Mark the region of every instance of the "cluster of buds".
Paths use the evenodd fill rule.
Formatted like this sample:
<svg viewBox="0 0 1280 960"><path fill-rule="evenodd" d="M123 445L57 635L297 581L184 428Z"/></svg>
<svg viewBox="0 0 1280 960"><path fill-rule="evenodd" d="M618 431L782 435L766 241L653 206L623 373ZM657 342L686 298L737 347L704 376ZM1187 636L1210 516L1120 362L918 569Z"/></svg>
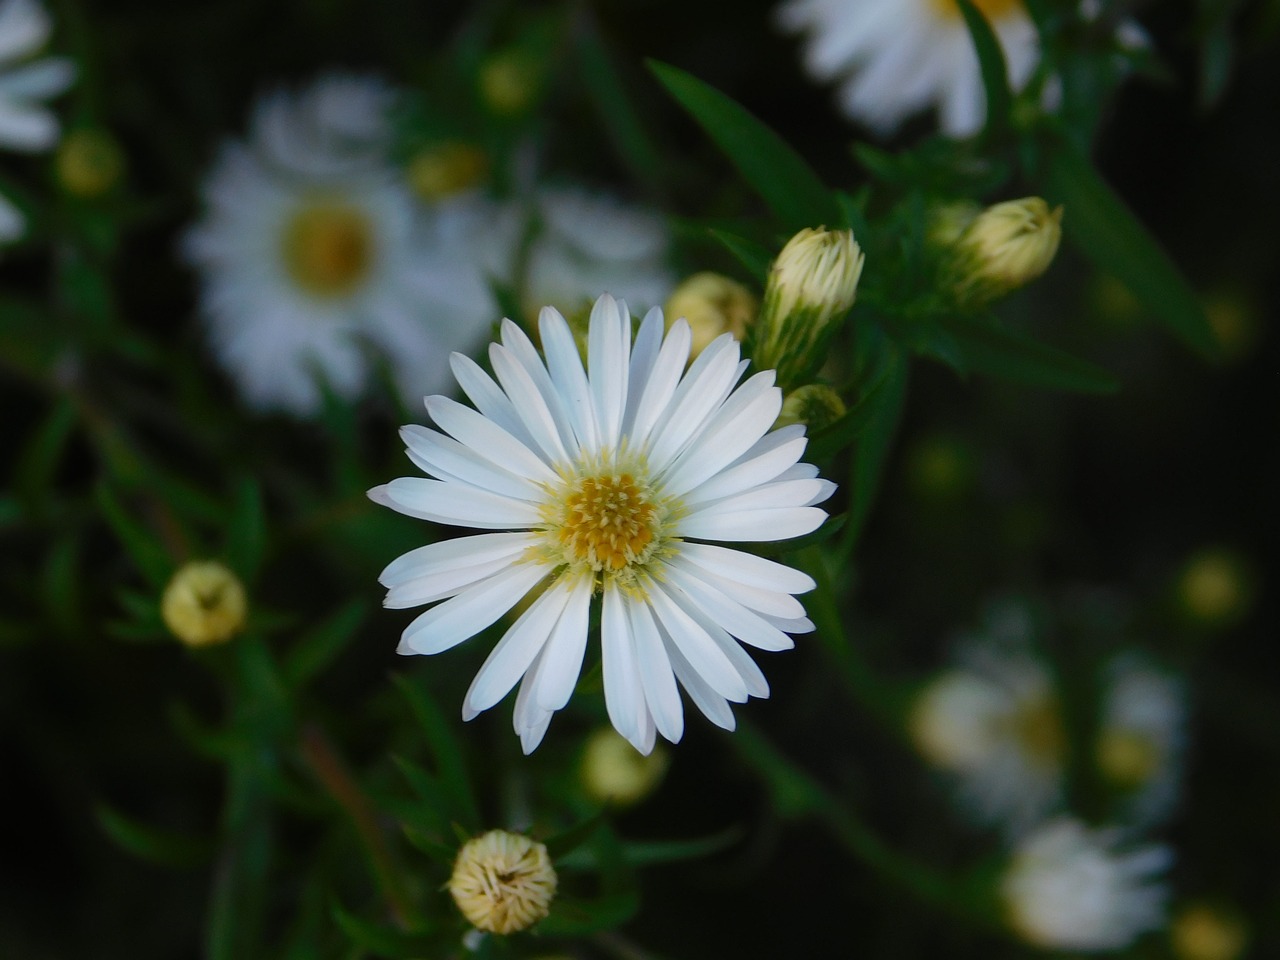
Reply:
<svg viewBox="0 0 1280 960"><path fill-rule="evenodd" d="M1062 207L1051 208L1041 197L1029 197L996 204L984 209L973 204L952 204L935 211L928 235L930 243L942 251L941 286L958 306L969 309L981 308L1038 277L1047 269L1056 254L1061 236Z"/></svg>

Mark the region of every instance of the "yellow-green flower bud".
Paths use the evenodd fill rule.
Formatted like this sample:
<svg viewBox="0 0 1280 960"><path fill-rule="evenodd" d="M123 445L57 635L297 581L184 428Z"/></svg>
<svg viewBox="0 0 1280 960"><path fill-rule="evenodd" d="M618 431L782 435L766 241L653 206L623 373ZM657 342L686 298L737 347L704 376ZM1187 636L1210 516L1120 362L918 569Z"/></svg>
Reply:
<svg viewBox="0 0 1280 960"><path fill-rule="evenodd" d="M489 164L486 153L475 145L458 142L450 142L425 147L410 159L407 169L407 180L417 195L428 202L435 202L466 191L480 184L487 176Z"/></svg>
<svg viewBox="0 0 1280 960"><path fill-rule="evenodd" d="M161 602L161 613L166 626L183 643L193 648L225 643L243 628L247 611L246 594L240 581L232 571L216 561L197 561L186 564L177 571L165 589Z"/></svg>
<svg viewBox="0 0 1280 960"><path fill-rule="evenodd" d="M59 184L70 194L87 199L100 197L116 186L124 171L124 156L115 139L104 131L87 128L69 130L62 140L55 155L54 165Z"/></svg>
<svg viewBox="0 0 1280 960"><path fill-rule="evenodd" d="M757 298L744 286L731 278L712 272L700 272L684 280L673 292L663 308L668 325L682 317L688 321L692 334L691 356L696 357L713 339L726 332L732 333L737 339L742 339L748 326L754 322L759 306Z"/></svg>
<svg viewBox="0 0 1280 960"><path fill-rule="evenodd" d="M1179 600L1184 611L1191 619L1208 626L1221 626L1231 623L1248 611L1252 598L1251 575L1244 563L1237 555L1222 549L1210 549L1193 556L1185 567L1178 583Z"/></svg>
<svg viewBox="0 0 1280 960"><path fill-rule="evenodd" d="M482 99L493 113L503 116L517 116L527 111L537 100L540 95L543 79L543 71L541 65L533 55L526 50L513 47L493 54L482 64L479 75L479 90Z"/></svg>
<svg viewBox="0 0 1280 960"><path fill-rule="evenodd" d="M1060 242L1063 207L1050 208L1041 197L1028 197L991 206L976 215L954 241L944 273L944 279L958 303L972 307L983 306L1040 276L1053 260ZM946 233L946 228L940 227L938 233Z"/></svg>
<svg viewBox="0 0 1280 960"><path fill-rule="evenodd" d="M839 394L830 387L820 384L810 384L799 388L786 395L776 426L784 426L797 423L805 424L810 435L834 423L846 414L847 408Z"/></svg>
<svg viewBox="0 0 1280 960"><path fill-rule="evenodd" d="M1203 904L1194 904L1180 910L1170 926L1170 937L1174 956L1179 960L1236 960L1243 955L1248 942L1248 934L1242 921L1236 916L1226 911Z"/></svg>
<svg viewBox="0 0 1280 960"><path fill-rule="evenodd" d="M501 830L492 830L465 843L457 855L449 885L450 893L466 919L478 929L504 935L524 930L546 917L557 888L557 876L545 846L523 835Z"/></svg>
<svg viewBox="0 0 1280 960"><path fill-rule="evenodd" d="M620 806L632 806L651 793L665 775L669 762L667 753L659 746L647 756L642 754L610 727L597 730L587 741L580 769L580 774L585 791L594 801Z"/></svg>
<svg viewBox="0 0 1280 960"><path fill-rule="evenodd" d="M753 334L753 359L759 368L777 370L779 384L786 390L821 364L824 347L837 321L841 320L854 302L865 258L851 231L806 228L795 235L784 247L772 265L766 286L763 306Z"/></svg>

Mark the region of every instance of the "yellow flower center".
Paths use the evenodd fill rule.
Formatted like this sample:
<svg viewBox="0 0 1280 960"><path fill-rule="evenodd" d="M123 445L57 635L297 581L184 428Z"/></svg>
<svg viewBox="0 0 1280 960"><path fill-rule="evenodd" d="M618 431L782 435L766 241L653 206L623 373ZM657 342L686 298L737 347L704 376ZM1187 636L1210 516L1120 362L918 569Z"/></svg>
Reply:
<svg viewBox="0 0 1280 960"><path fill-rule="evenodd" d="M988 20L993 22L1022 8L1022 0L973 0L974 5L981 11ZM953 0L931 0L938 14L950 19L961 19L959 5Z"/></svg>
<svg viewBox="0 0 1280 960"><path fill-rule="evenodd" d="M593 570L615 572L621 570L645 555L656 538L658 511L641 485L629 472L581 477L571 487L563 502L563 514L557 537L569 560L590 565Z"/></svg>
<svg viewBox="0 0 1280 960"><path fill-rule="evenodd" d="M1031 760L1038 765L1045 768L1055 767L1061 763L1066 753L1066 738L1055 700L1047 696L1032 700L1022 705L1008 719L1010 732Z"/></svg>
<svg viewBox="0 0 1280 960"><path fill-rule="evenodd" d="M290 277L307 292L320 296L337 296L350 292L367 276L373 260L374 244L371 225L365 213L356 207L340 202L316 202L303 207L288 221L283 236L284 258Z"/></svg>
<svg viewBox="0 0 1280 960"><path fill-rule="evenodd" d="M1133 789L1149 781L1159 768L1162 761L1162 750L1149 736L1137 731L1118 729L1103 731L1097 746L1097 761L1104 774L1111 780L1122 787Z"/></svg>

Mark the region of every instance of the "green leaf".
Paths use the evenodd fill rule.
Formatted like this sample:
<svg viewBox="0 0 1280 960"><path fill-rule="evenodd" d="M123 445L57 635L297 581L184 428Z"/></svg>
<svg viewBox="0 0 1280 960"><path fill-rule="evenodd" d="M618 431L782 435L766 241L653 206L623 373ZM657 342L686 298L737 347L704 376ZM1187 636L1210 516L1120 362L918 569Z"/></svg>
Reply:
<svg viewBox="0 0 1280 960"><path fill-rule="evenodd" d="M174 564L165 549L154 539L152 535L130 517L106 483L99 483L95 490L95 497L103 517L115 532L129 556L143 576L157 589L163 589L174 569Z"/></svg>
<svg viewBox="0 0 1280 960"><path fill-rule="evenodd" d="M552 905L550 915L535 927L538 933L550 936L576 937L619 926L632 918L639 909L639 895L635 890L604 895L590 901L559 894Z"/></svg>
<svg viewBox="0 0 1280 960"><path fill-rule="evenodd" d="M890 343L884 346L883 387L876 391L866 422L855 447L847 525L843 537L843 552L847 553L860 535L880 485L883 473L906 399L908 360Z"/></svg>
<svg viewBox="0 0 1280 960"><path fill-rule="evenodd" d="M969 369L1014 382L1051 389L1089 393L1111 393L1119 389L1118 381L1105 369L1005 327L991 320L965 319L948 320L948 327Z"/></svg>
<svg viewBox="0 0 1280 960"><path fill-rule="evenodd" d="M14 485L31 497L46 497L53 486L54 476L77 421L77 413L71 397L63 396L56 401L46 418L23 449L13 472Z"/></svg>
<svg viewBox="0 0 1280 960"><path fill-rule="evenodd" d="M105 804L95 806L95 815L104 833L123 849L143 860L170 867L188 868L208 863L214 848L210 840L146 825L124 815Z"/></svg>
<svg viewBox="0 0 1280 960"><path fill-rule="evenodd" d="M342 606L325 620L306 632L286 656L281 671L285 685L291 689L298 689L306 685L327 668L346 647L367 615L368 603L359 597Z"/></svg>
<svg viewBox="0 0 1280 960"><path fill-rule="evenodd" d="M226 550L227 564L249 584L255 579L262 560L265 547L265 513L259 484L251 478L244 478L237 486Z"/></svg>
<svg viewBox="0 0 1280 960"><path fill-rule="evenodd" d="M717 144L788 230L839 223L842 212L820 179L802 158L778 135L735 101L682 70L653 60L647 63L659 81Z"/></svg>
<svg viewBox="0 0 1280 960"><path fill-rule="evenodd" d="M470 831L478 830L480 823L479 806L471 786L462 749L434 701L421 685L402 675L394 675L393 680L410 705L412 711L427 740L440 775L449 793L454 818L458 820Z"/></svg>
<svg viewBox="0 0 1280 960"><path fill-rule="evenodd" d="M332 915L337 924L352 943L380 957L395 958L414 958L439 955L440 946L439 937L423 929L413 932L404 932L364 920L348 912L335 901L331 906Z"/></svg>
<svg viewBox="0 0 1280 960"><path fill-rule="evenodd" d="M586 819L565 831L550 838L544 842L549 855L553 860L557 860L569 854L579 847L607 821L605 812L601 811Z"/></svg>
<svg viewBox="0 0 1280 960"><path fill-rule="evenodd" d="M722 851L742 839L743 831L736 826L709 836L686 840L626 842L622 844L622 856L630 867L639 867L697 859ZM588 869L594 866L595 858L586 850L580 849L574 853L555 858L557 869L574 870Z"/></svg>
<svg viewBox="0 0 1280 960"><path fill-rule="evenodd" d="M421 829L428 829L444 832L449 828L449 810L452 802L449 790L440 780L406 758L393 755L392 760L401 772L418 798L414 814L415 826Z"/></svg>
<svg viewBox="0 0 1280 960"><path fill-rule="evenodd" d="M888 381L887 371L882 371L851 408L837 421L811 438L806 451L809 462L824 462L856 440L869 423L876 408L878 394Z"/></svg>
<svg viewBox="0 0 1280 960"><path fill-rule="evenodd" d="M712 228L708 232L744 265L749 272L763 284L767 278L774 255L768 248L748 238L733 234L724 230Z"/></svg>
<svg viewBox="0 0 1280 960"><path fill-rule="evenodd" d="M1208 359L1216 359L1221 352L1205 314L1188 282L1147 231L1097 173L1083 153L1066 141L1053 144L1044 173L1046 194L1064 205L1063 229L1089 259L1121 281L1137 299L1177 337Z"/></svg>
<svg viewBox="0 0 1280 960"><path fill-rule="evenodd" d="M986 17L971 0L956 0L969 32L979 61L986 101L986 120L985 131L988 136L1003 130L1008 126L1012 101L1009 85L1007 65L1001 45Z"/></svg>

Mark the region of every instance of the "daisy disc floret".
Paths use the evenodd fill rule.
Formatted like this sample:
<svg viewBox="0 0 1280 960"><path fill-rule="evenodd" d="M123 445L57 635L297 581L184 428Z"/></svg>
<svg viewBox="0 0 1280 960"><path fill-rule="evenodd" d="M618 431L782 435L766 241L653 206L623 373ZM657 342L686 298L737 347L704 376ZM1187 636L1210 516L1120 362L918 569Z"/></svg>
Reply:
<svg viewBox="0 0 1280 960"><path fill-rule="evenodd" d="M612 724L639 752L650 753L658 732L674 743L684 732L679 686L711 721L728 730L735 725L729 703L769 695L766 679L741 644L765 650L789 649L792 634L814 629L795 595L814 588L811 577L774 561L706 541L755 542L786 540L815 530L827 516L818 506L835 488L799 459L807 443L801 425L770 431L783 404L771 370L740 381L747 367L731 334L716 338L687 369L692 332L682 319L665 332L661 309L650 310L633 341L627 306L605 294L593 305L585 369L567 321L551 307L541 311L539 330L545 361L526 334L508 319L488 354L496 379L460 353L452 356L453 371L474 408L437 395L425 401L438 430L412 425L402 430L409 458L431 478L403 477L369 491L372 499L412 517L494 531L420 547L393 561L382 574L388 608L435 604L405 628L399 650L407 654L434 654L449 649L492 625L527 596L531 599L483 664L463 702L465 720L494 705L519 683L513 722L526 754L542 740L553 713L567 704L585 658L592 608L598 606L606 704Z"/></svg>

